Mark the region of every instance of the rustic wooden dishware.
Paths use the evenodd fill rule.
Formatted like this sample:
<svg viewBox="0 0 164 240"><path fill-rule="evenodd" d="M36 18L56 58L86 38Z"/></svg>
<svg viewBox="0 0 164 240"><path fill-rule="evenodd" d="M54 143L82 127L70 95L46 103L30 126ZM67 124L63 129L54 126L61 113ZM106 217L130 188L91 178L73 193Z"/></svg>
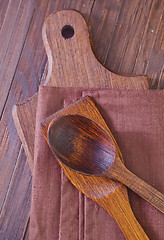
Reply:
<svg viewBox="0 0 164 240"><path fill-rule="evenodd" d="M79 115L67 115L56 119L51 122L49 126L48 133L48 140L50 148L59 160L73 170L79 173L92 176L107 177L120 181L128 187L150 203L159 210L164 213L164 195L142 180L135 175L126 168L122 162L120 158L116 147L114 138L112 134L104 131L100 126L90 119Z"/></svg>
<svg viewBox="0 0 164 240"><path fill-rule="evenodd" d="M60 87L60 86L69 87L105 87L121 89L148 89L149 87L147 77L143 76L121 76L111 72L100 64L95 57L91 49L88 28L84 19L78 11L70 10L64 10L55 13L48 17L43 26L43 40L48 57L48 70L44 71L49 73L43 77L43 85L55 86ZM17 104L13 108L13 116L16 127L26 153L31 171L33 171L34 144L35 132L35 123L37 104L37 93L34 96L22 103ZM102 191L100 195L101 198L95 198L95 201L102 206L113 205L113 209L115 202L111 199L116 199L120 200L120 195L122 195L124 200L121 200L120 205L124 201L128 208L130 208L127 194L126 187L113 181L108 181L103 177L101 182L95 182L95 188L99 189L99 193ZM73 36L66 38L67 34L62 32L64 29L69 31L70 26L73 28L74 32ZM124 230L126 237L133 236L131 232ZM128 215L130 219L134 219L133 213L131 216L131 208ZM107 188L110 194L110 188L116 190L108 196ZM85 178L85 176L80 176L88 181L87 186L90 182L90 178ZM107 209L110 214L113 215L115 214L109 209ZM118 222L122 221L120 215ZM117 211L118 204L115 208L115 211ZM136 224L140 230L139 223ZM141 239L147 239L143 233L144 237ZM90 196L94 197L90 192ZM106 188L106 182L108 183ZM131 239L136 239L132 237Z"/></svg>
<svg viewBox="0 0 164 240"><path fill-rule="evenodd" d="M105 177L88 176L80 174L72 170L67 166L60 161L59 162L65 173L72 183L83 193L88 197L100 204L101 206L111 214L118 224L123 233L127 239L148 239L145 233L137 221L132 211L129 203L127 194L125 186L119 182L110 179ZM104 120L95 105L93 101L88 96L79 100L67 107L52 115L44 121L42 122L41 126L42 132L48 143L48 130L50 125L53 120L57 119L62 116L70 114L78 114L85 117L89 117L103 128L105 132L108 132L109 130ZM122 160L122 157L119 149L116 143L117 150Z"/></svg>

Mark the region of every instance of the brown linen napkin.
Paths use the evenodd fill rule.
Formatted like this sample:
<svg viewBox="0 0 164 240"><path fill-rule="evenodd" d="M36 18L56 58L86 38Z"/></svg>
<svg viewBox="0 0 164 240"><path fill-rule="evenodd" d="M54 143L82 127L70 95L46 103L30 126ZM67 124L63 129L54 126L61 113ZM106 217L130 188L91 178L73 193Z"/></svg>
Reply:
<svg viewBox="0 0 164 240"><path fill-rule="evenodd" d="M72 185L66 177L52 154L41 133L40 128L40 122L48 116L58 110L80 97L88 95L93 97L100 111L116 139L123 155L126 166L137 175L160 191L164 193L164 183L163 179L164 161L164 152L163 148L164 140L164 111L163 107L164 103L164 91L138 90L122 90L96 89L88 90L80 88L66 88L40 87L39 92L36 126L35 151L34 158L34 171L31 208L30 235L31 240L42 239L47 240L52 239L59 240L74 240L78 239L83 240L92 240L125 239L122 233L110 215L96 203L85 197ZM164 237L164 215L136 194L129 190L129 195L131 206L136 217L151 240L162 240Z"/></svg>

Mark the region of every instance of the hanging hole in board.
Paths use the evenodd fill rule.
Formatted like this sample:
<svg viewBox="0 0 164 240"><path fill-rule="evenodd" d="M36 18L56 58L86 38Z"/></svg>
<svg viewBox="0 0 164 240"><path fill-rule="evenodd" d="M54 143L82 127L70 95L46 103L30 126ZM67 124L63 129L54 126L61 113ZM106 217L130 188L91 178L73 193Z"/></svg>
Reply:
<svg viewBox="0 0 164 240"><path fill-rule="evenodd" d="M62 28L61 33L63 37L63 38L68 39L73 37L74 33L74 28L70 25L66 25Z"/></svg>

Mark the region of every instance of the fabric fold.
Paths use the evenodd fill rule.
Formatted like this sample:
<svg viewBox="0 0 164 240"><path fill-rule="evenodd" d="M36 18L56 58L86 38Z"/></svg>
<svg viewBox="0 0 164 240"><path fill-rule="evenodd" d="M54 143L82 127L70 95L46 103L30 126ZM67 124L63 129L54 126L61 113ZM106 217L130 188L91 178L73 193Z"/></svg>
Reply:
<svg viewBox="0 0 164 240"><path fill-rule="evenodd" d="M130 170L164 194L164 187L163 175L164 165L164 122L163 118L164 112L164 91L138 90L85 89L81 88L68 88L40 87L39 92L37 113L34 164L34 173L32 189L31 217L30 224L30 240L47 240L51 239L70 240L92 240L125 239L122 233L116 223L108 213L96 203L81 194L70 182L63 173L59 165L51 152L40 131L40 122L53 113L66 106L80 97L88 95L93 98L99 110L113 134L119 146L124 158L125 164ZM162 240L164 235L164 215L144 200L128 189L130 203L137 219L151 240Z"/></svg>

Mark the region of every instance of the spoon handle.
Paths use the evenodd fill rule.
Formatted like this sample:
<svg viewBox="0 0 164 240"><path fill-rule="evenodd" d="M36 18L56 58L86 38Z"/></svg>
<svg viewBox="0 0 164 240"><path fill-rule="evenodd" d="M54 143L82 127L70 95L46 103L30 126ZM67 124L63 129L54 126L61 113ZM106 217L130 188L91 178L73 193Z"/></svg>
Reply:
<svg viewBox="0 0 164 240"><path fill-rule="evenodd" d="M106 173L106 176L112 178L121 182L136 193L147 201L163 213L164 213L164 195L160 192L154 188L138 177L130 171L124 166L120 160L117 160Z"/></svg>
<svg viewBox="0 0 164 240"><path fill-rule="evenodd" d="M130 205L127 198L120 189L119 189L115 191L108 197L107 195L106 197L94 200L95 201L100 205L114 218L124 235L127 240L146 240L150 239L148 237L141 226L138 222L133 213Z"/></svg>

